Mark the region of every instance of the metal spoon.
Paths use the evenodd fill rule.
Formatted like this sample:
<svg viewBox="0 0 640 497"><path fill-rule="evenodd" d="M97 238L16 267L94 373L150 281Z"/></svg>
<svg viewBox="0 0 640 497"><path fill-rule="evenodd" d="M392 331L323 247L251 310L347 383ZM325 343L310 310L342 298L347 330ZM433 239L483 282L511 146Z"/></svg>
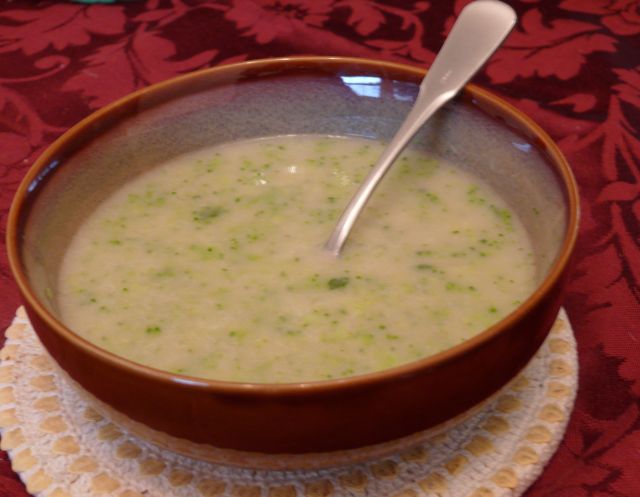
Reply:
<svg viewBox="0 0 640 497"><path fill-rule="evenodd" d="M517 16L511 7L496 0L477 0L463 9L427 74L421 84L416 102L398 131L386 148L377 163L359 188L342 214L334 230L324 246L332 255L338 256L357 218L378 184L395 160L418 130L437 110L454 97L484 64L499 46L515 25Z"/></svg>

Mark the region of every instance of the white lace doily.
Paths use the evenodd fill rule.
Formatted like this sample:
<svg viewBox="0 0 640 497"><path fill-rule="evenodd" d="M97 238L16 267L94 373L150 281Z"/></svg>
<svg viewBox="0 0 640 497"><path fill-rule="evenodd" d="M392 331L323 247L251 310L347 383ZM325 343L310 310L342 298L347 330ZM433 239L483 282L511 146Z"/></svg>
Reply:
<svg viewBox="0 0 640 497"><path fill-rule="evenodd" d="M243 469L190 458L159 447L137 437L102 414L57 369L30 327L23 310L19 309L15 320L6 333L7 341L0 354L0 414L1 448L9 453L13 468L25 483L28 491L38 497L84 497L103 496L126 497L403 497L435 496L440 497L519 497L539 475L561 440L574 402L577 385L577 363L576 346L567 316L561 312L548 339L523 372L472 416L440 433L423 437L417 445L365 463L337 466L330 469L285 471Z"/></svg>

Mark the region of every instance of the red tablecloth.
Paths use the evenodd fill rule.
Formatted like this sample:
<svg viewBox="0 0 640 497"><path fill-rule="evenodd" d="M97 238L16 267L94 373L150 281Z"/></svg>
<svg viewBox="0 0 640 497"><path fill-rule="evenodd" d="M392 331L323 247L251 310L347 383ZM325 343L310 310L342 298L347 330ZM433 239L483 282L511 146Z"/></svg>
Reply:
<svg viewBox="0 0 640 497"><path fill-rule="evenodd" d="M517 28L475 81L502 96L540 123L558 142L571 163L582 192L582 225L575 272L565 302L578 339L581 369L577 405L561 448L527 496L590 497L640 497L640 3L635 0L510 0L520 17ZM132 90L189 71L248 59L297 54L323 54L371 57L428 66L458 12L469 1L315 0L152 0L105 5L17 0L0 4L0 211L3 232L11 198L27 168L46 146L82 117ZM0 266L0 327L6 328L19 302L2 247ZM3 452L0 456L0 495L14 497L27 495Z"/></svg>

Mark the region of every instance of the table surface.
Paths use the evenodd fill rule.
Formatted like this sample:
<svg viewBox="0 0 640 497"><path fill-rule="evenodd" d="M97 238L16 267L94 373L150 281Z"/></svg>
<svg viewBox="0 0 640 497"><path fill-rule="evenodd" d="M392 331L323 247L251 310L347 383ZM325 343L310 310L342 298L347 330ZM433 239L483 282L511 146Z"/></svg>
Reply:
<svg viewBox="0 0 640 497"><path fill-rule="evenodd" d="M637 0L511 0L519 16L518 27L475 80L533 117L559 144L571 164L580 187L582 218L575 270L564 303L577 335L581 368L578 400L563 443L540 479L528 490L527 497L633 497L640 494L640 5ZM0 327L9 325L19 301L4 251L4 226L13 193L33 160L63 132L89 113L136 89L193 70L256 58L304 54L358 56L409 63L426 68L431 63L457 13L469 1L357 0L146 0L106 5L17 0L0 3L0 208L2 239L0 266ZM27 496L23 486L11 469L6 453L0 453L0 496Z"/></svg>

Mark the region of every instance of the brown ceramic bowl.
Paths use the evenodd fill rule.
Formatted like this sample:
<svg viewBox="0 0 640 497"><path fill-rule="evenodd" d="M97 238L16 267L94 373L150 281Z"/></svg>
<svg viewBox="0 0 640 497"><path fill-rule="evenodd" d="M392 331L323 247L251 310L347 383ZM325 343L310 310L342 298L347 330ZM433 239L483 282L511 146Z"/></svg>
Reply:
<svg viewBox="0 0 640 497"><path fill-rule="evenodd" d="M201 71L146 88L105 107L73 127L42 154L23 180L13 202L8 225L8 249L11 266L31 321L44 346L65 372L124 422L130 421L152 439L183 451L216 447L232 453L299 454L342 451L386 443L437 426L472 409L507 383L526 365L547 335L559 309L578 224L578 201L574 180L565 159L551 139L526 116L493 95L472 85L430 121L415 140L415 145L471 169L500 192L522 220L533 242L540 273L538 289L511 314L470 340L434 356L388 370L345 379L299 384L245 384L197 379L157 370L122 359L81 338L59 320L56 303L56 281L62 256L78 224L109 194L129 179L165 159L215 143L254 137L298 133L350 135L389 139L409 109L425 71L412 67L370 60L321 57L304 57L253 61Z"/></svg>

